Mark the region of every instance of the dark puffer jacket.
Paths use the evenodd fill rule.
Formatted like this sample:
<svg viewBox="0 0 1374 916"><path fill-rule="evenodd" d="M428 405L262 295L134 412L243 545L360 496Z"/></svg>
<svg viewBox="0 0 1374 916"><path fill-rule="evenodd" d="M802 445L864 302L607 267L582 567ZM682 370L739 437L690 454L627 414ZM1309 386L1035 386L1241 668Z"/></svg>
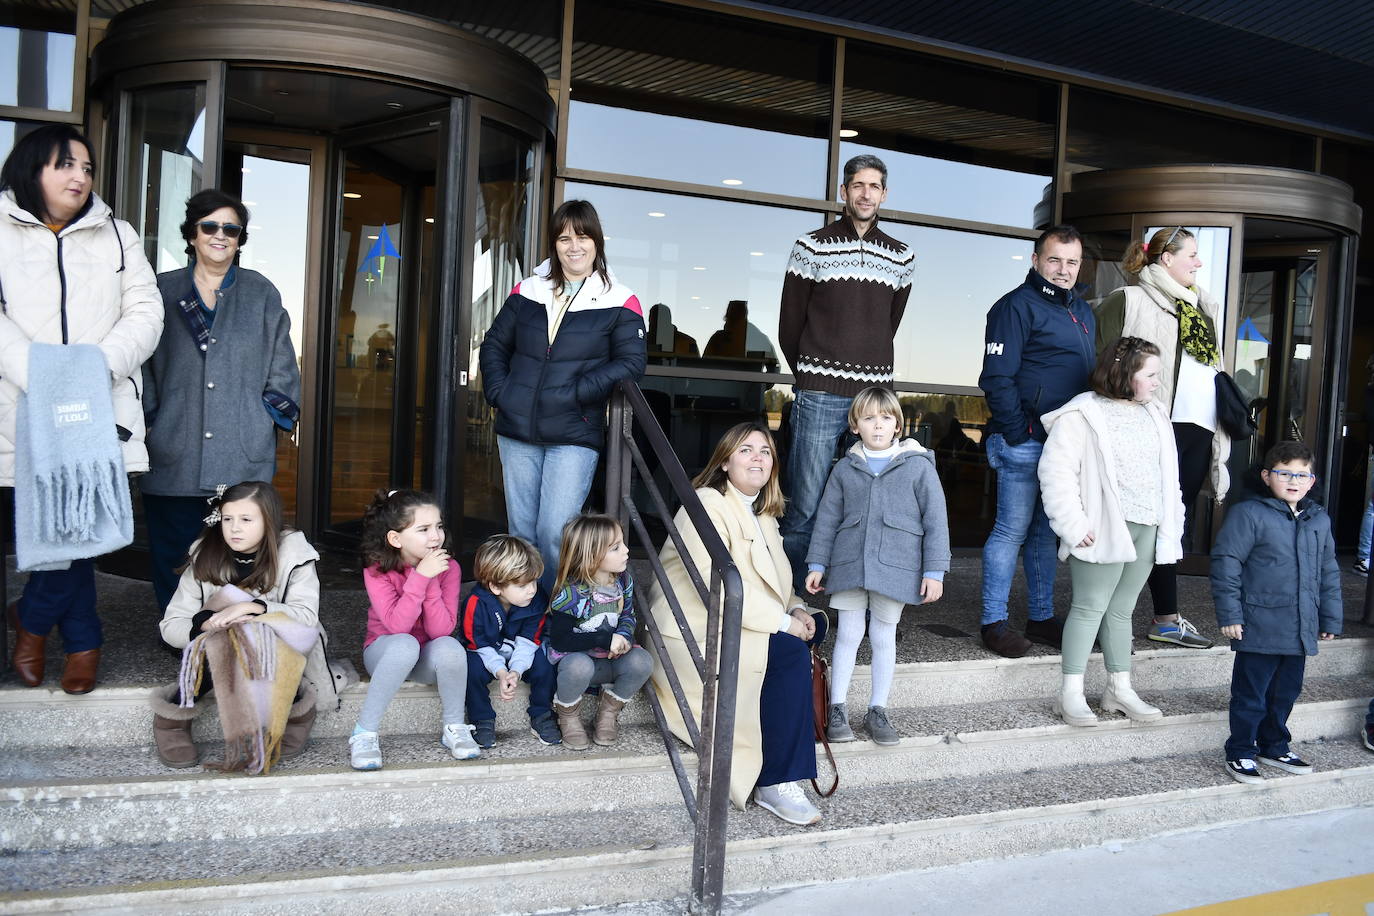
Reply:
<svg viewBox="0 0 1374 916"><path fill-rule="evenodd" d="M1329 516L1324 507L1309 498L1300 501L1296 517L1285 502L1267 492L1242 501L1231 507L1213 548L1210 578L1219 626L1243 625L1243 640L1232 640L1232 650L1281 655L1316 655L1320 632L1340 634L1343 620L1340 571L1337 563Z"/></svg>
<svg viewBox="0 0 1374 916"><path fill-rule="evenodd" d="M577 445L599 450L604 446L605 404L617 382L642 378L646 363L645 328L640 303L631 291L614 280L607 287L595 273L589 276L570 304L552 345L547 338L554 297L547 261L515 287L494 320L481 345L479 360L485 397L498 412L495 425L497 434L537 445Z"/></svg>

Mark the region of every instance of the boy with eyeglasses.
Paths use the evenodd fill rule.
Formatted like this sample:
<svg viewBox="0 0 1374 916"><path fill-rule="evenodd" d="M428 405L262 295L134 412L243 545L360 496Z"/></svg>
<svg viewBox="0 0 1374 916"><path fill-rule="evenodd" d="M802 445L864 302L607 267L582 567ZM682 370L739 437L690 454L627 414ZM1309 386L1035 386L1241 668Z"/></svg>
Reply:
<svg viewBox="0 0 1374 916"><path fill-rule="evenodd" d="M1291 752L1286 722L1301 689L1307 655L1317 655L1319 641L1332 639L1341 632L1343 614L1340 575L1329 517L1324 507L1307 496L1315 481L1312 450L1298 441L1279 442L1266 453L1260 476L1266 489L1231 508L1213 548L1210 578L1218 623L1235 654L1230 700L1230 737L1225 746L1226 770L1233 779L1247 784L1264 781L1256 762L1297 775L1312 772L1311 764Z"/></svg>

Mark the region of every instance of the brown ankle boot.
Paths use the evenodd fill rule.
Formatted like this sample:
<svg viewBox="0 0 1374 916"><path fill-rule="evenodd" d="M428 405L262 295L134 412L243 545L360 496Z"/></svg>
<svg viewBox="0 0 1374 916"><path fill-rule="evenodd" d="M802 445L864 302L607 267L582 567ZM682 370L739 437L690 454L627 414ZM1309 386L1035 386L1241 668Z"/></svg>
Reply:
<svg viewBox="0 0 1374 916"><path fill-rule="evenodd" d="M167 687L155 689L150 697L153 711L153 732L158 758L166 766L172 768L187 768L199 763L199 755L192 737L193 720L199 711L199 707L183 708L176 705L179 694L179 685L174 683Z"/></svg>
<svg viewBox="0 0 1374 916"><path fill-rule="evenodd" d="M96 676L101 650L97 648L68 654L61 679L61 686L66 693L76 695L92 692L96 685Z"/></svg>
<svg viewBox="0 0 1374 916"><path fill-rule="evenodd" d="M572 706L566 706L555 700L554 707L564 746L574 750L586 750L590 745L590 741L581 717L581 709L584 698L580 697Z"/></svg>
<svg viewBox="0 0 1374 916"><path fill-rule="evenodd" d="M299 697L291 707L280 744L279 760L288 760L299 756L307 749L310 732L316 717L316 692L314 688L303 682L300 689Z"/></svg>
<svg viewBox="0 0 1374 916"><path fill-rule="evenodd" d="M601 690L595 717L592 741L601 746L612 746L618 738L618 717L627 701L619 699L604 685Z"/></svg>
<svg viewBox="0 0 1374 916"><path fill-rule="evenodd" d="M16 636L13 659L13 666L17 675L23 683L30 687L40 686L44 680L46 652L46 636L34 635L16 623Z"/></svg>

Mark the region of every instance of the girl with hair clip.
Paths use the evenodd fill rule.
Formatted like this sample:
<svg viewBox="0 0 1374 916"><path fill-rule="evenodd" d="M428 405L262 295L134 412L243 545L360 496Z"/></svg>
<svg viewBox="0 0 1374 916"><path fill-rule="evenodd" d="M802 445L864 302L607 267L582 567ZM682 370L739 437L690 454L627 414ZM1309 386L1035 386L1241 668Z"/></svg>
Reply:
<svg viewBox="0 0 1374 916"><path fill-rule="evenodd" d="M461 570L448 553L441 510L432 496L412 489L377 491L363 518L362 548L365 587L370 601L363 659L371 680L350 743L352 768L373 771L382 767L379 733L382 715L405 680L437 686L442 702L442 743L456 760L476 758L480 752L466 718L467 652L452 634L456 628Z"/></svg>
<svg viewBox="0 0 1374 916"><path fill-rule="evenodd" d="M1183 537L1186 544L1190 536L1192 514L1203 483L1209 479L1218 505L1224 500L1229 488L1228 459L1232 442L1217 419L1216 371L1223 365L1217 326L1223 307L1195 281L1202 264L1195 236L1182 226L1158 229L1149 240L1127 250L1121 268L1137 282L1109 293L1096 310L1096 336L1099 353L1125 335L1143 339L1158 347L1161 368L1156 398L1163 406L1177 454L1177 469L1185 510ZM1151 571L1149 582L1155 617L1147 635L1150 640L1194 648L1209 648L1213 643L1179 614L1175 564L1161 564Z"/></svg>
<svg viewBox="0 0 1374 916"><path fill-rule="evenodd" d="M1131 687L1131 618L1140 591L1155 564L1175 564L1182 556L1183 509L1174 439L1164 407L1153 397L1160 386L1161 361L1158 346L1139 338L1123 337L1103 349L1091 377L1092 389L1042 417L1048 436L1038 468L1044 507L1053 531L1059 538L1059 558L1068 561L1072 583L1072 606L1065 625L1061 654L1062 682L1055 710L1068 725L1093 726L1099 722L1084 699L1084 670L1095 638L1100 641L1109 679L1100 704L1104 711L1121 711L1134 721L1159 720L1162 711L1142 701Z"/></svg>
<svg viewBox="0 0 1374 916"><path fill-rule="evenodd" d="M634 642L637 621L634 584L628 569L628 551L618 522L603 514L582 514L565 524L560 551L561 556L544 644L549 661L558 666L554 708L564 744L574 750L585 750L591 745L581 715L583 694L591 684L601 685L591 741L602 746L612 746L618 738L618 716L625 705L647 681L652 669L652 657Z"/></svg>
<svg viewBox="0 0 1374 916"><path fill-rule="evenodd" d="M191 733L193 720L203 707L196 702L213 686L226 743L224 760L216 768L265 773L279 760L298 756L305 748L316 710L317 685L302 677L308 670L329 678L318 621L320 587L315 566L319 556L302 532L283 528L281 498L269 482L249 481L229 487L212 500L206 530L193 545L159 627L163 641L184 653L178 682L153 692L154 736L160 762L172 768L192 767L200 761Z"/></svg>

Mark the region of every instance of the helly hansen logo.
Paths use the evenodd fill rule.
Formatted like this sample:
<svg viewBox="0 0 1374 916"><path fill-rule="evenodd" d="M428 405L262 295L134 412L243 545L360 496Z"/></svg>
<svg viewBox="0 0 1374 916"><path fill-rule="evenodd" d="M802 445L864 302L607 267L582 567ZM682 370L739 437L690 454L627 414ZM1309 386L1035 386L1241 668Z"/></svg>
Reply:
<svg viewBox="0 0 1374 916"><path fill-rule="evenodd" d="M58 404L53 406L55 425L59 427L76 424L87 423L91 422L91 411L89 402L84 400Z"/></svg>
<svg viewBox="0 0 1374 916"><path fill-rule="evenodd" d="M986 344L986 354L990 356L1002 355L1004 351L1004 344L999 342L994 342Z"/></svg>
<svg viewBox="0 0 1374 916"><path fill-rule="evenodd" d="M1045 295L1054 296L1054 290L1047 286L1042 286L1042 291Z"/></svg>

